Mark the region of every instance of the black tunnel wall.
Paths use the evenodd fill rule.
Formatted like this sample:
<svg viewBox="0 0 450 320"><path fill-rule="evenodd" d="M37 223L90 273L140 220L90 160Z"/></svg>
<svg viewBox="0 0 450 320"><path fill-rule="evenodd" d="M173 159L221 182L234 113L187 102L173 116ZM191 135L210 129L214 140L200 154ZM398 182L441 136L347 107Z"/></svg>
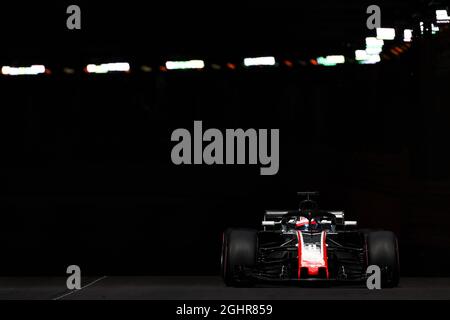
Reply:
<svg viewBox="0 0 450 320"><path fill-rule="evenodd" d="M396 232L400 242L403 275L449 275L450 260L442 252L448 248L450 238L448 234L450 194L449 171L439 155L445 156L447 147L434 144L431 150L428 133L436 128L430 118L439 120L439 138L449 131L447 111L430 106L431 92L421 89L423 55L416 49L402 59L375 66L352 65L333 68L308 67L297 71L261 69L253 70L186 72L155 72L150 74L49 76L13 79L4 77L0 79L1 106L0 111L1 147L0 241L2 274L64 274L68 265L78 263L87 274L217 274L219 269L221 232L227 227L238 226L258 227L264 209L291 208L297 206L296 191L319 190L321 208L345 209L348 217L359 220L362 227L382 227ZM176 166L171 163L171 132L178 127L192 129L194 120L202 120L204 128L280 128L280 170L277 176L259 176L259 166ZM448 101L447 76L441 75L441 101Z"/></svg>

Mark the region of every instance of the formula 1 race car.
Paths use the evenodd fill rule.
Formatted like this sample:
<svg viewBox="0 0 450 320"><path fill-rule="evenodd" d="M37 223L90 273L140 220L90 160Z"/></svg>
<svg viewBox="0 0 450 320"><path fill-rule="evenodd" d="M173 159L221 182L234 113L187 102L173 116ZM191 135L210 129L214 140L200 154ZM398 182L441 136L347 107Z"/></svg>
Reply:
<svg viewBox="0 0 450 320"><path fill-rule="evenodd" d="M231 286L245 286L264 281L277 282L291 282L304 283L308 281L339 282L364 282L367 278L366 269L370 266L374 265L379 267L381 272L381 287L396 287L399 282L399 256L397 239L393 232L385 231L357 230L357 221L346 221L344 211L331 211L319 210L316 202L311 200L311 196L317 196L318 192L302 192L298 194L307 198L300 203L299 209L288 211L266 211L262 222L263 230L259 231L248 229L229 229L223 233L221 272L226 285Z"/></svg>

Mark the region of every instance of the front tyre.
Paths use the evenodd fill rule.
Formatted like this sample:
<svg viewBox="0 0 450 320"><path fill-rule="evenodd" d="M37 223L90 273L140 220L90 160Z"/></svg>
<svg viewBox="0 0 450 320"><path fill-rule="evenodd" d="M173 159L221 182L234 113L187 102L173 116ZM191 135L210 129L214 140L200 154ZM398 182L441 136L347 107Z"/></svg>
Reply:
<svg viewBox="0 0 450 320"><path fill-rule="evenodd" d="M400 276L398 244L397 239L394 233L389 231L374 231L367 233L366 238L367 255L368 265L376 265L380 267L381 271L381 286L384 288L390 288L398 286Z"/></svg>
<svg viewBox="0 0 450 320"><path fill-rule="evenodd" d="M240 272L243 267L254 267L256 263L257 251L257 231L250 229L227 229L223 236L221 269L221 273L224 281L227 286L236 286L249 285L250 281Z"/></svg>

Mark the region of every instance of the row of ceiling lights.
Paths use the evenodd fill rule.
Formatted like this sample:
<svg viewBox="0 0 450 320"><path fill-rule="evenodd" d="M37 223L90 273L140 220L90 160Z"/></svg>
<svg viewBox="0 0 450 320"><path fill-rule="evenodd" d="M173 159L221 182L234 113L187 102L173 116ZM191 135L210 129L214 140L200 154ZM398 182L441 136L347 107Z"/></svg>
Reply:
<svg viewBox="0 0 450 320"><path fill-rule="evenodd" d="M393 28L376 28L376 37L368 37L365 39L366 45L366 49L356 50L354 59L348 59L343 55L331 55L307 61L300 61L301 65L311 65L334 66L351 61L355 61L361 64L374 64L379 63L382 59L382 54L385 41L396 40L396 30ZM113 62L115 63L93 64L89 64L83 69L87 73L92 73L101 74L113 72L131 72L130 64L126 62ZM1 74L10 76L25 75L51 74L51 70L43 65L33 65L24 67L3 66L1 69ZM204 60L186 60L184 61L167 61L164 66L159 67L159 71L176 70L200 70L206 67ZM243 59L243 66L248 67L275 66L279 65L274 56L267 56L265 57L252 57ZM413 36L413 30L406 28L403 32L403 39L404 45L395 47L390 50L396 57L408 49ZM447 10L436 10L436 24L446 24L450 23L450 19ZM140 70L147 73L153 70L150 66L142 65ZM290 60L284 60L283 64L288 67L293 67L294 63ZM63 72L67 74L72 74L76 71L71 68L64 68ZM224 66L229 69L236 69L236 64L228 63ZM431 25L433 35L439 31L439 26ZM222 66L215 64L211 64L211 69L219 70ZM424 24L420 21L420 29L422 35L424 32ZM384 59L389 59L389 55L383 55Z"/></svg>

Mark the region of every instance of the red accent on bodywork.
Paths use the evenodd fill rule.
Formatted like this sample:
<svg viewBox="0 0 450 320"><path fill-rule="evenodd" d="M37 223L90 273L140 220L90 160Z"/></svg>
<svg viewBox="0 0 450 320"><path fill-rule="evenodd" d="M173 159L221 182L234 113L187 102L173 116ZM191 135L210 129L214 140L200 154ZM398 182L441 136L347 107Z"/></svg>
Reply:
<svg viewBox="0 0 450 320"><path fill-rule="evenodd" d="M326 233L327 232L323 231L321 237L321 250L323 261L323 265L321 262L313 261L303 260L302 253L302 236L301 231L297 231L298 243L298 279L302 278L301 277L301 271L302 267L307 267L308 275L313 276L319 276L319 268L325 268L326 272L326 278L329 279L328 258L327 254L326 239Z"/></svg>
<svg viewBox="0 0 450 320"><path fill-rule="evenodd" d="M302 249L302 240L301 242L302 237L301 236L300 231L297 231L298 243L298 278L300 281L301 275L301 269Z"/></svg>
<svg viewBox="0 0 450 320"><path fill-rule="evenodd" d="M323 231L322 241L323 247L323 257L325 264L326 271L326 275L327 279L329 279L329 275L328 260L327 250L326 239L326 235L327 235L325 231Z"/></svg>

